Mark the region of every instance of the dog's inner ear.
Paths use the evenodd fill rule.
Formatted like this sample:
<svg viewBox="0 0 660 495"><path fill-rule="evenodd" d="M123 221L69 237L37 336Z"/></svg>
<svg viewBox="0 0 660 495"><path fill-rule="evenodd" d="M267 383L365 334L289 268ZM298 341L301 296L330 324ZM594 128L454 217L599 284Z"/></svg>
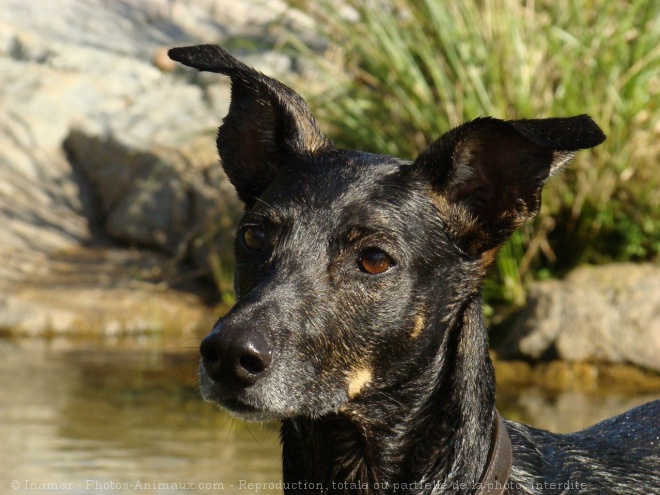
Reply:
<svg viewBox="0 0 660 495"><path fill-rule="evenodd" d="M492 251L503 243L519 225L533 217L540 208L542 187L549 175L561 169L572 157L577 150L594 146L602 142L604 136L596 124L586 115L572 118L513 121L505 121L489 118L478 119L462 125L442 136L417 158L412 167L414 172L422 174L424 179L430 181L433 193L450 231L470 254L477 255Z"/></svg>
<svg viewBox="0 0 660 495"><path fill-rule="evenodd" d="M225 74L231 78L231 101L228 114L218 132L217 145L224 170L246 206L251 207L277 174L282 167L333 147L331 143L318 128L304 99L290 88L276 80L262 74L244 64L216 45L197 46L171 49L169 54L172 59L199 70Z"/></svg>

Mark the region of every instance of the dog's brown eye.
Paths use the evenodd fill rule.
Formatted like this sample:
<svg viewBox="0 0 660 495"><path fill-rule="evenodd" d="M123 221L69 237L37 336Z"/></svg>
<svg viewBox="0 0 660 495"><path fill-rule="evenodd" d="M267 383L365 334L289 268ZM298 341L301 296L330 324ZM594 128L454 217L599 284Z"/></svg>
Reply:
<svg viewBox="0 0 660 495"><path fill-rule="evenodd" d="M390 269L394 264L391 258L384 252L376 248L368 248L360 253L358 260L358 264L361 270L372 275L383 273Z"/></svg>
<svg viewBox="0 0 660 495"><path fill-rule="evenodd" d="M265 231L261 228L256 226L249 226L243 230L242 237L243 242L246 247L251 250L255 251L259 251L263 249L266 243L266 235Z"/></svg>

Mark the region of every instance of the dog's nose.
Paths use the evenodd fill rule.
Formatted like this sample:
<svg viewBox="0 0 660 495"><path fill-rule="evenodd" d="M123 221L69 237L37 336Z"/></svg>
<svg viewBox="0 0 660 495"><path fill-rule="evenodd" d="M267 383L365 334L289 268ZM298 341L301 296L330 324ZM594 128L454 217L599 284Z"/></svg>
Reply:
<svg viewBox="0 0 660 495"><path fill-rule="evenodd" d="M243 386L248 386L257 382L265 373L272 361L272 350L270 344L261 333L254 331L237 330L225 328L219 326L201 341L200 352L205 370L213 380L224 383L237 383Z"/></svg>

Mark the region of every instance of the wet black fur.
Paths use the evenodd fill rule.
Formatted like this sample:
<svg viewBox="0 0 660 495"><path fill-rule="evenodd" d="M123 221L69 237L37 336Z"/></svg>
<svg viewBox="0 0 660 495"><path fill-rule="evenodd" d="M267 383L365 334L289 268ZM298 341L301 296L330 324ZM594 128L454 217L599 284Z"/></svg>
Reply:
<svg viewBox="0 0 660 495"><path fill-rule="evenodd" d="M172 49L170 56L186 65L231 76L233 102L217 137L223 167L247 207L236 241L236 289L238 302L226 317L220 319L202 346L201 388L205 398L246 419L281 419L284 493L341 493L470 494L484 472L490 446L495 402L495 381L481 309L480 289L484 274L497 249L519 225L539 211L542 184L578 150L598 145L605 137L589 117L516 121L477 118L443 135L413 162L337 148L319 131L303 99L291 89L247 67L217 46ZM660 494L660 400L577 433L562 436L506 421L513 445L513 468L505 494ZM393 265L376 276L362 271L358 260L370 248L386 253ZM263 234L264 246L255 250L246 245L245 236L252 228ZM257 364L240 360L256 348Z"/></svg>

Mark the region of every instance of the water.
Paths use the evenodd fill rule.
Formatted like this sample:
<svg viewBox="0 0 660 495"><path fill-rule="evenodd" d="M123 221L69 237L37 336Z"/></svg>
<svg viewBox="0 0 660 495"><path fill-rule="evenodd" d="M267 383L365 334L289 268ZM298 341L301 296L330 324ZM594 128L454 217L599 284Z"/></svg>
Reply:
<svg viewBox="0 0 660 495"><path fill-rule="evenodd" d="M200 399L196 390L197 354L166 346L163 351L149 350L154 342L127 342L108 344L26 341L20 342L0 341L0 493L127 493L139 490L143 494L215 493L223 490L232 494L244 479L253 482L277 482L280 477L278 433L275 425L249 425L232 419ZM65 484L62 491L38 490L40 483ZM19 481L19 490L11 490L11 482ZM279 490L263 490L266 495Z"/></svg>
<svg viewBox="0 0 660 495"><path fill-rule="evenodd" d="M276 424L256 425L234 420L199 398L196 385L198 339L167 341L144 338L97 342L74 342L63 340L0 340L0 493L26 494L49 493L81 494L86 493L109 494L138 492L144 494L244 493L282 494L276 485L280 480L280 450ZM499 394L507 399L499 405L504 415L556 431L577 429L653 398L648 396L587 396L578 393L548 396L537 390L519 390Z"/></svg>

